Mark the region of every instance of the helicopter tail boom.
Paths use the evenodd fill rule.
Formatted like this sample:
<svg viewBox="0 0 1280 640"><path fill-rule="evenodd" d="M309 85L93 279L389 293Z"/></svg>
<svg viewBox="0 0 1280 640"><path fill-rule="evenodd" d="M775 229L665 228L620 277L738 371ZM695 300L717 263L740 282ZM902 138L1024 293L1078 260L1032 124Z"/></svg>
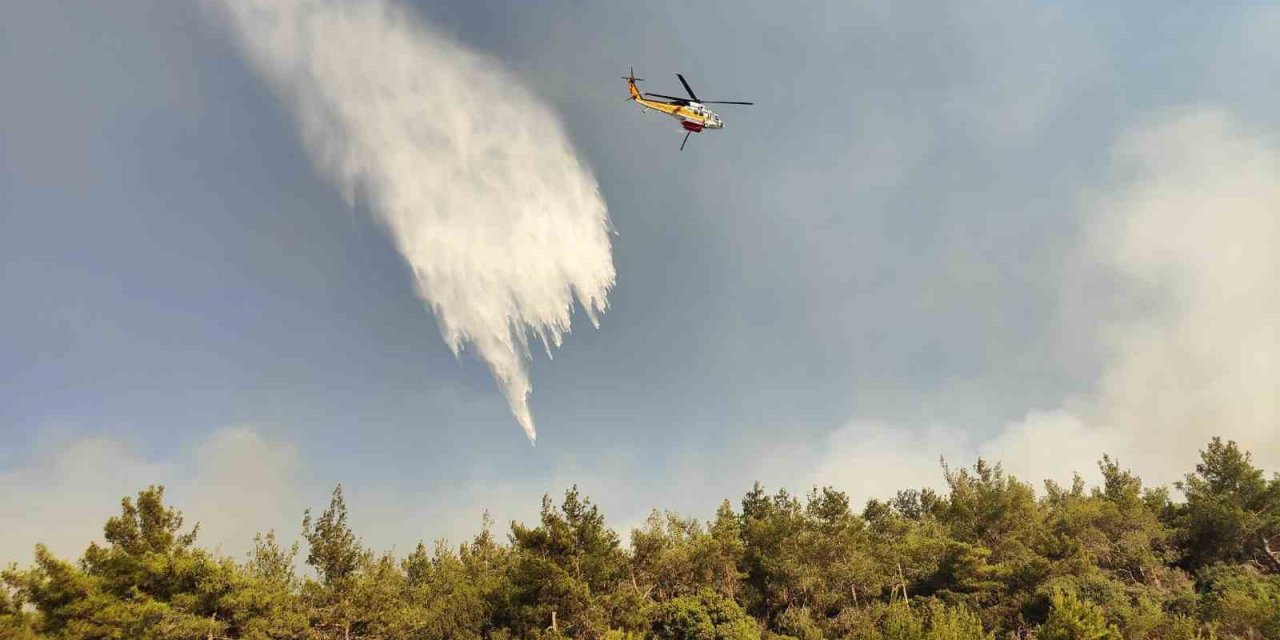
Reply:
<svg viewBox="0 0 1280 640"><path fill-rule="evenodd" d="M636 78L634 75L634 68L632 68L628 76L621 77L628 82L629 96L628 100L635 100L640 99L642 95L637 86L636 83L644 80L641 78Z"/></svg>

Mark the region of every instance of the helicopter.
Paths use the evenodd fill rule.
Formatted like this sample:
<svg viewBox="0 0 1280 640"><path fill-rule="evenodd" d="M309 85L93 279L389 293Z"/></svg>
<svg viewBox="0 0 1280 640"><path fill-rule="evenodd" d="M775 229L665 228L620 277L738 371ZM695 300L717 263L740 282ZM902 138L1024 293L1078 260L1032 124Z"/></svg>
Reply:
<svg viewBox="0 0 1280 640"><path fill-rule="evenodd" d="M719 104L752 105L752 102L734 101L718 101L702 100L698 98L683 75L676 73L689 98L684 98L653 93L640 92L636 83L644 79L634 77L633 67L629 75L621 78L627 81L630 94L628 100L636 102L646 108L661 112L679 120L686 133L679 150L683 151L690 135L708 129L724 129L724 122L719 116L704 106L707 104ZM646 98L646 96L663 99L668 101L659 101Z"/></svg>

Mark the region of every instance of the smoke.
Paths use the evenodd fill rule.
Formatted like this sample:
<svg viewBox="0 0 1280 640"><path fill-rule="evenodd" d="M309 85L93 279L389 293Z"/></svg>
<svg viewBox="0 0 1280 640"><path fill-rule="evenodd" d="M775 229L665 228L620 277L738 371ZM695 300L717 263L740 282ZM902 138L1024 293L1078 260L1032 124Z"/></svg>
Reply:
<svg viewBox="0 0 1280 640"><path fill-rule="evenodd" d="M892 430L858 421L835 432L814 481L859 485L865 497L877 497L888 459L901 484L905 473L914 480L927 467L933 487L940 483L936 457L942 453L952 460L977 455L999 462L1025 481L1047 477L1068 482L1075 471L1092 476L1099 458L1107 452L1150 482L1171 482L1194 466L1197 451L1215 436L1237 440L1263 468L1280 468L1280 253L1280 145L1244 131L1226 112L1202 108L1156 118L1122 136L1114 148L1115 183L1089 202L1079 270L1105 278L1135 304L1118 311L1097 299L1097 290L1064 281L1064 308L1075 310L1066 321L1098 326L1095 338L1106 356L1094 390L1053 410L1037 410L983 438L956 424L922 430Z"/></svg>
<svg viewBox="0 0 1280 640"><path fill-rule="evenodd" d="M169 465L143 460L121 442L105 437L86 437L72 442L40 447L25 466L0 472L0 520L5 523L4 535L0 535L0 564L29 560L37 542L45 544L57 554L72 555L81 553L89 540L101 532L103 522L116 512L121 497L131 494L160 478L170 477L172 469Z"/></svg>
<svg viewBox="0 0 1280 640"><path fill-rule="evenodd" d="M1111 453L1153 481L1171 481L1191 468L1200 449L1215 435L1237 440L1264 466L1280 466L1280 276L1280 261L1274 249L1280 242L1280 148L1271 140L1247 133L1228 113L1214 109L1196 109L1158 117L1121 137L1113 154L1118 184L1093 201L1086 219L1085 265L1113 277L1128 298L1144 302L1141 310L1103 319L1098 339L1108 359L1094 392L1071 409L1031 414L986 445L990 453L1019 465L1056 469L1059 475L1088 470L1103 452ZM1087 300L1071 306L1088 310Z"/></svg>
<svg viewBox="0 0 1280 640"><path fill-rule="evenodd" d="M418 293L434 312L444 339L457 356L468 342L489 367L531 443L537 434L527 400L531 389L527 369L530 335L538 337L549 355L570 329L575 298L594 324L607 305L607 294L614 282L606 207L591 172L577 157L552 110L495 63L467 50L428 28L408 12L384 0L217 0L257 69L291 105L312 161L353 202L357 193L367 199L413 271Z"/></svg>
<svg viewBox="0 0 1280 640"><path fill-rule="evenodd" d="M140 448L108 435L86 435L67 442L50 435L25 466L0 473L0 520L6 524L0 540L0 564L29 561L36 543L43 543L61 557L77 557L91 540L101 540L103 522L119 513L120 500L154 483L166 487L166 501L184 512L186 526L200 524L201 543L235 557L250 549L255 532L275 530L289 538L306 503L297 487L297 463L294 447L287 441L266 438L256 427L220 428L189 449L167 457L148 458Z"/></svg>
<svg viewBox="0 0 1280 640"><path fill-rule="evenodd" d="M1112 324L1103 338L1114 355L1095 401L1093 420L1113 432L1136 465L1160 473L1161 460L1194 451L1215 434L1234 439L1253 450L1261 463L1280 464L1280 253L1280 149L1270 140L1245 132L1228 114L1215 110L1201 110L1166 118L1127 136L1118 147L1119 163L1133 175L1129 186L1103 202L1092 222L1092 246L1101 263L1126 278L1137 290L1157 297L1161 306L1145 316Z"/></svg>

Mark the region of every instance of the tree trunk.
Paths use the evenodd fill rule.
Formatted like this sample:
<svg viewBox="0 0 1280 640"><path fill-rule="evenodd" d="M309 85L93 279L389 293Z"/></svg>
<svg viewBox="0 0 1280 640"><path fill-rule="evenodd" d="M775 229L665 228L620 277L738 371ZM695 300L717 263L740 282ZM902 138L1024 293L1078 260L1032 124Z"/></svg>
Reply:
<svg viewBox="0 0 1280 640"><path fill-rule="evenodd" d="M1272 566L1272 570L1280 574L1280 548L1272 549L1272 541L1268 536L1263 536L1262 539L1264 552L1265 552Z"/></svg>
<svg viewBox="0 0 1280 640"><path fill-rule="evenodd" d="M647 598L655 586L650 586L642 591L638 585L634 570L631 570L630 576L631 584L635 593L642 598Z"/></svg>
<svg viewBox="0 0 1280 640"><path fill-rule="evenodd" d="M897 566L903 598L903 599L909 609L910 605L904 574L900 562L898 562Z"/></svg>

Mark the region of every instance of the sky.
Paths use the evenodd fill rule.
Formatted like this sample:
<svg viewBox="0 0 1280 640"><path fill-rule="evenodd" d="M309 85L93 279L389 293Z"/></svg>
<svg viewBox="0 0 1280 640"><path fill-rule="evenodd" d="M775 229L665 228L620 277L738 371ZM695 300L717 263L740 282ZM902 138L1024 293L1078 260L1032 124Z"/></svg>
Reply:
<svg viewBox="0 0 1280 640"><path fill-rule="evenodd" d="M941 483L940 456L955 466L988 456L1028 481L1090 474L1104 452L1157 483L1178 479L1213 434L1237 439L1269 471L1280 466L1280 95L1267 81L1280 71L1280 11L1265 3L811 2L804 11L769 2L362 0L312 32L276 30L262 7L328 7L327 0L69 1L0 4L0 521L0 562L27 561L37 540L68 556L83 550L124 496L161 482L210 546L238 556L261 530L296 537L304 508L322 508L336 483L344 484L356 532L378 550L474 534L486 509L499 524L536 517L541 496L577 484L624 533L656 507L707 518L723 498L736 502L754 481L799 492L829 483L859 500ZM626 102L625 73L633 66L647 91L676 93L681 71L704 98L756 102L718 108L727 128L695 135L681 153L679 124ZM508 321L558 333L572 308L572 329L549 359L535 335L526 361L512 345ZM524 381L536 448L520 429ZM595 328L580 301L602 306Z"/></svg>

